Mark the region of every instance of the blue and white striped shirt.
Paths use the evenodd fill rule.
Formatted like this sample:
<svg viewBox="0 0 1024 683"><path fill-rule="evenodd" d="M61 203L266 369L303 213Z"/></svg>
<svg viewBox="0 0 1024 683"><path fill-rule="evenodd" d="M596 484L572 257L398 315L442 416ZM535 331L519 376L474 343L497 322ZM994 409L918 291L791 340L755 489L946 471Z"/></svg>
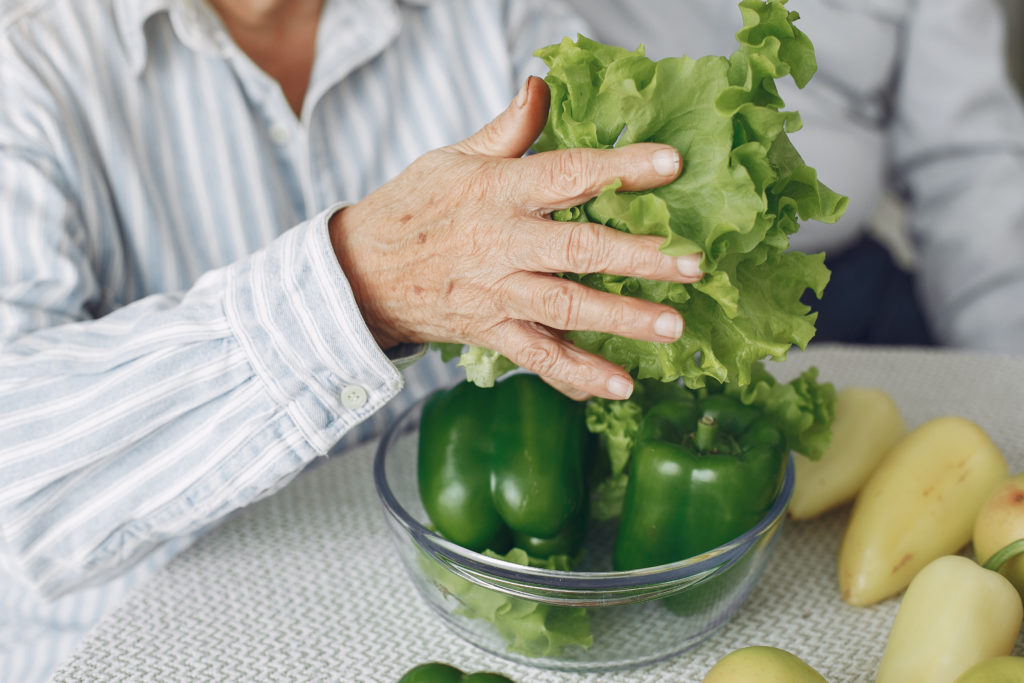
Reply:
<svg viewBox="0 0 1024 683"><path fill-rule="evenodd" d="M401 373L369 335L329 243L326 220L344 202L357 201L428 150L465 138L507 105L526 76L543 69L531 52L583 28L569 12L550 0L328 0L322 14L311 83L298 118L278 86L235 46L214 12L200 0L0 0L0 673L3 682L44 679L87 629L139 581L226 514L280 488L316 457L376 434L401 408L455 375L432 355Z"/></svg>

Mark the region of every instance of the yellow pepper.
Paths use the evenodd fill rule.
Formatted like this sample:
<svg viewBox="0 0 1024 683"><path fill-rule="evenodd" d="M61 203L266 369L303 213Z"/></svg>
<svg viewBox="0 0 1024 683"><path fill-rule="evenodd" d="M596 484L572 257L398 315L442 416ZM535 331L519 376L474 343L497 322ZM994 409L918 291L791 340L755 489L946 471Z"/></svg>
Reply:
<svg viewBox="0 0 1024 683"><path fill-rule="evenodd" d="M891 397L880 389L856 387L846 387L837 392L831 440L824 454L818 460L802 457L794 459L796 479L788 510L789 517L796 520L807 520L852 501L886 454L907 431L901 412Z"/></svg>
<svg viewBox="0 0 1024 683"><path fill-rule="evenodd" d="M948 555L933 560L915 576L900 603L879 668L876 683L954 683L960 675L976 664L994 657L1009 655L1013 648L1024 617L1024 607L1016 590L1006 578L960 555Z"/></svg>
<svg viewBox="0 0 1024 683"><path fill-rule="evenodd" d="M960 417L946 416L922 424L899 441L868 480L855 501L839 553L838 580L842 598L851 605L868 605L897 594L906 588L916 573L933 559L960 551L971 539L972 529L979 510L989 494L1007 475L1007 462L985 432L975 423Z"/></svg>

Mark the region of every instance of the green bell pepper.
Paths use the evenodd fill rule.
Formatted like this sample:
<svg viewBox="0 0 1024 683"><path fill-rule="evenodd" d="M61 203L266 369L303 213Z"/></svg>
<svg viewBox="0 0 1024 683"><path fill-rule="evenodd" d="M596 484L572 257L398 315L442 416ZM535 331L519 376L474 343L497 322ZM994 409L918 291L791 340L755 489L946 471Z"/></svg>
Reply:
<svg viewBox="0 0 1024 683"><path fill-rule="evenodd" d="M398 683L514 683L511 679L501 674L492 672L477 672L467 673L458 668L451 665L439 662L430 662L413 667L399 679Z"/></svg>
<svg viewBox="0 0 1024 683"><path fill-rule="evenodd" d="M516 374L499 382L492 388L482 389L466 381L430 397L425 404L420 423L418 474L420 496L427 514L439 532L450 540L472 550L506 552L513 543L540 559L556 554L575 554L581 547L586 525L588 496L585 480L588 436L585 426L583 404L569 399L532 374Z"/></svg>
<svg viewBox="0 0 1024 683"><path fill-rule="evenodd" d="M644 416L632 450L628 484L612 562L615 570L628 570L670 563L700 554L738 536L755 525L771 507L781 487L788 454L788 443L782 431L757 408L743 404L738 398L723 394L702 396L682 394L653 405Z"/></svg>

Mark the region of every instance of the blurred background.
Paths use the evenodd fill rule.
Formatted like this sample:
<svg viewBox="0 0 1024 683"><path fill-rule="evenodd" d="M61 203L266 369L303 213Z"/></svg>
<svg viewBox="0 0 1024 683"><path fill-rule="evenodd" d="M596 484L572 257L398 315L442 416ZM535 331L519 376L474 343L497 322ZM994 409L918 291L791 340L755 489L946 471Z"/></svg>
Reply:
<svg viewBox="0 0 1024 683"><path fill-rule="evenodd" d="M912 270L914 266L914 250L905 229L903 210L898 200L891 196L886 198L871 221L871 232L879 241L888 246L896 260L906 268ZM1000 0L1007 15L1008 32L1007 37L1007 54L1010 73L1015 81L1019 91L1024 99L1024 20L1024 0Z"/></svg>

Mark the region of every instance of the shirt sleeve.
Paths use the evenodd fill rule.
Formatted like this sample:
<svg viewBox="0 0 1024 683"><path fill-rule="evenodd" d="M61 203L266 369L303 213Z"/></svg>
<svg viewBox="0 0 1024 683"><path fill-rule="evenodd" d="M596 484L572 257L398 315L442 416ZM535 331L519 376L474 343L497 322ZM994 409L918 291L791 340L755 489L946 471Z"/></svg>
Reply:
<svg viewBox="0 0 1024 683"><path fill-rule="evenodd" d="M889 131L891 160L897 189L907 200L908 226L917 248L920 293L934 331L942 342L954 345L1013 352L1024 352L1024 222L1024 119L1020 100L1008 77L1005 61L1005 24L999 7L990 0L945 0L915 3L904 28L903 53L894 102L893 121Z"/></svg>
<svg viewBox="0 0 1024 683"><path fill-rule="evenodd" d="M331 248L326 225L336 206L295 227L265 248L230 266L206 273L189 291L149 296L101 316L91 313L102 297L67 179L62 178L52 155L22 145L0 144L0 363L0 539L20 577L50 597L110 578L164 542L199 531L232 511L280 488L351 429L394 397L402 387L402 375L373 342Z"/></svg>

